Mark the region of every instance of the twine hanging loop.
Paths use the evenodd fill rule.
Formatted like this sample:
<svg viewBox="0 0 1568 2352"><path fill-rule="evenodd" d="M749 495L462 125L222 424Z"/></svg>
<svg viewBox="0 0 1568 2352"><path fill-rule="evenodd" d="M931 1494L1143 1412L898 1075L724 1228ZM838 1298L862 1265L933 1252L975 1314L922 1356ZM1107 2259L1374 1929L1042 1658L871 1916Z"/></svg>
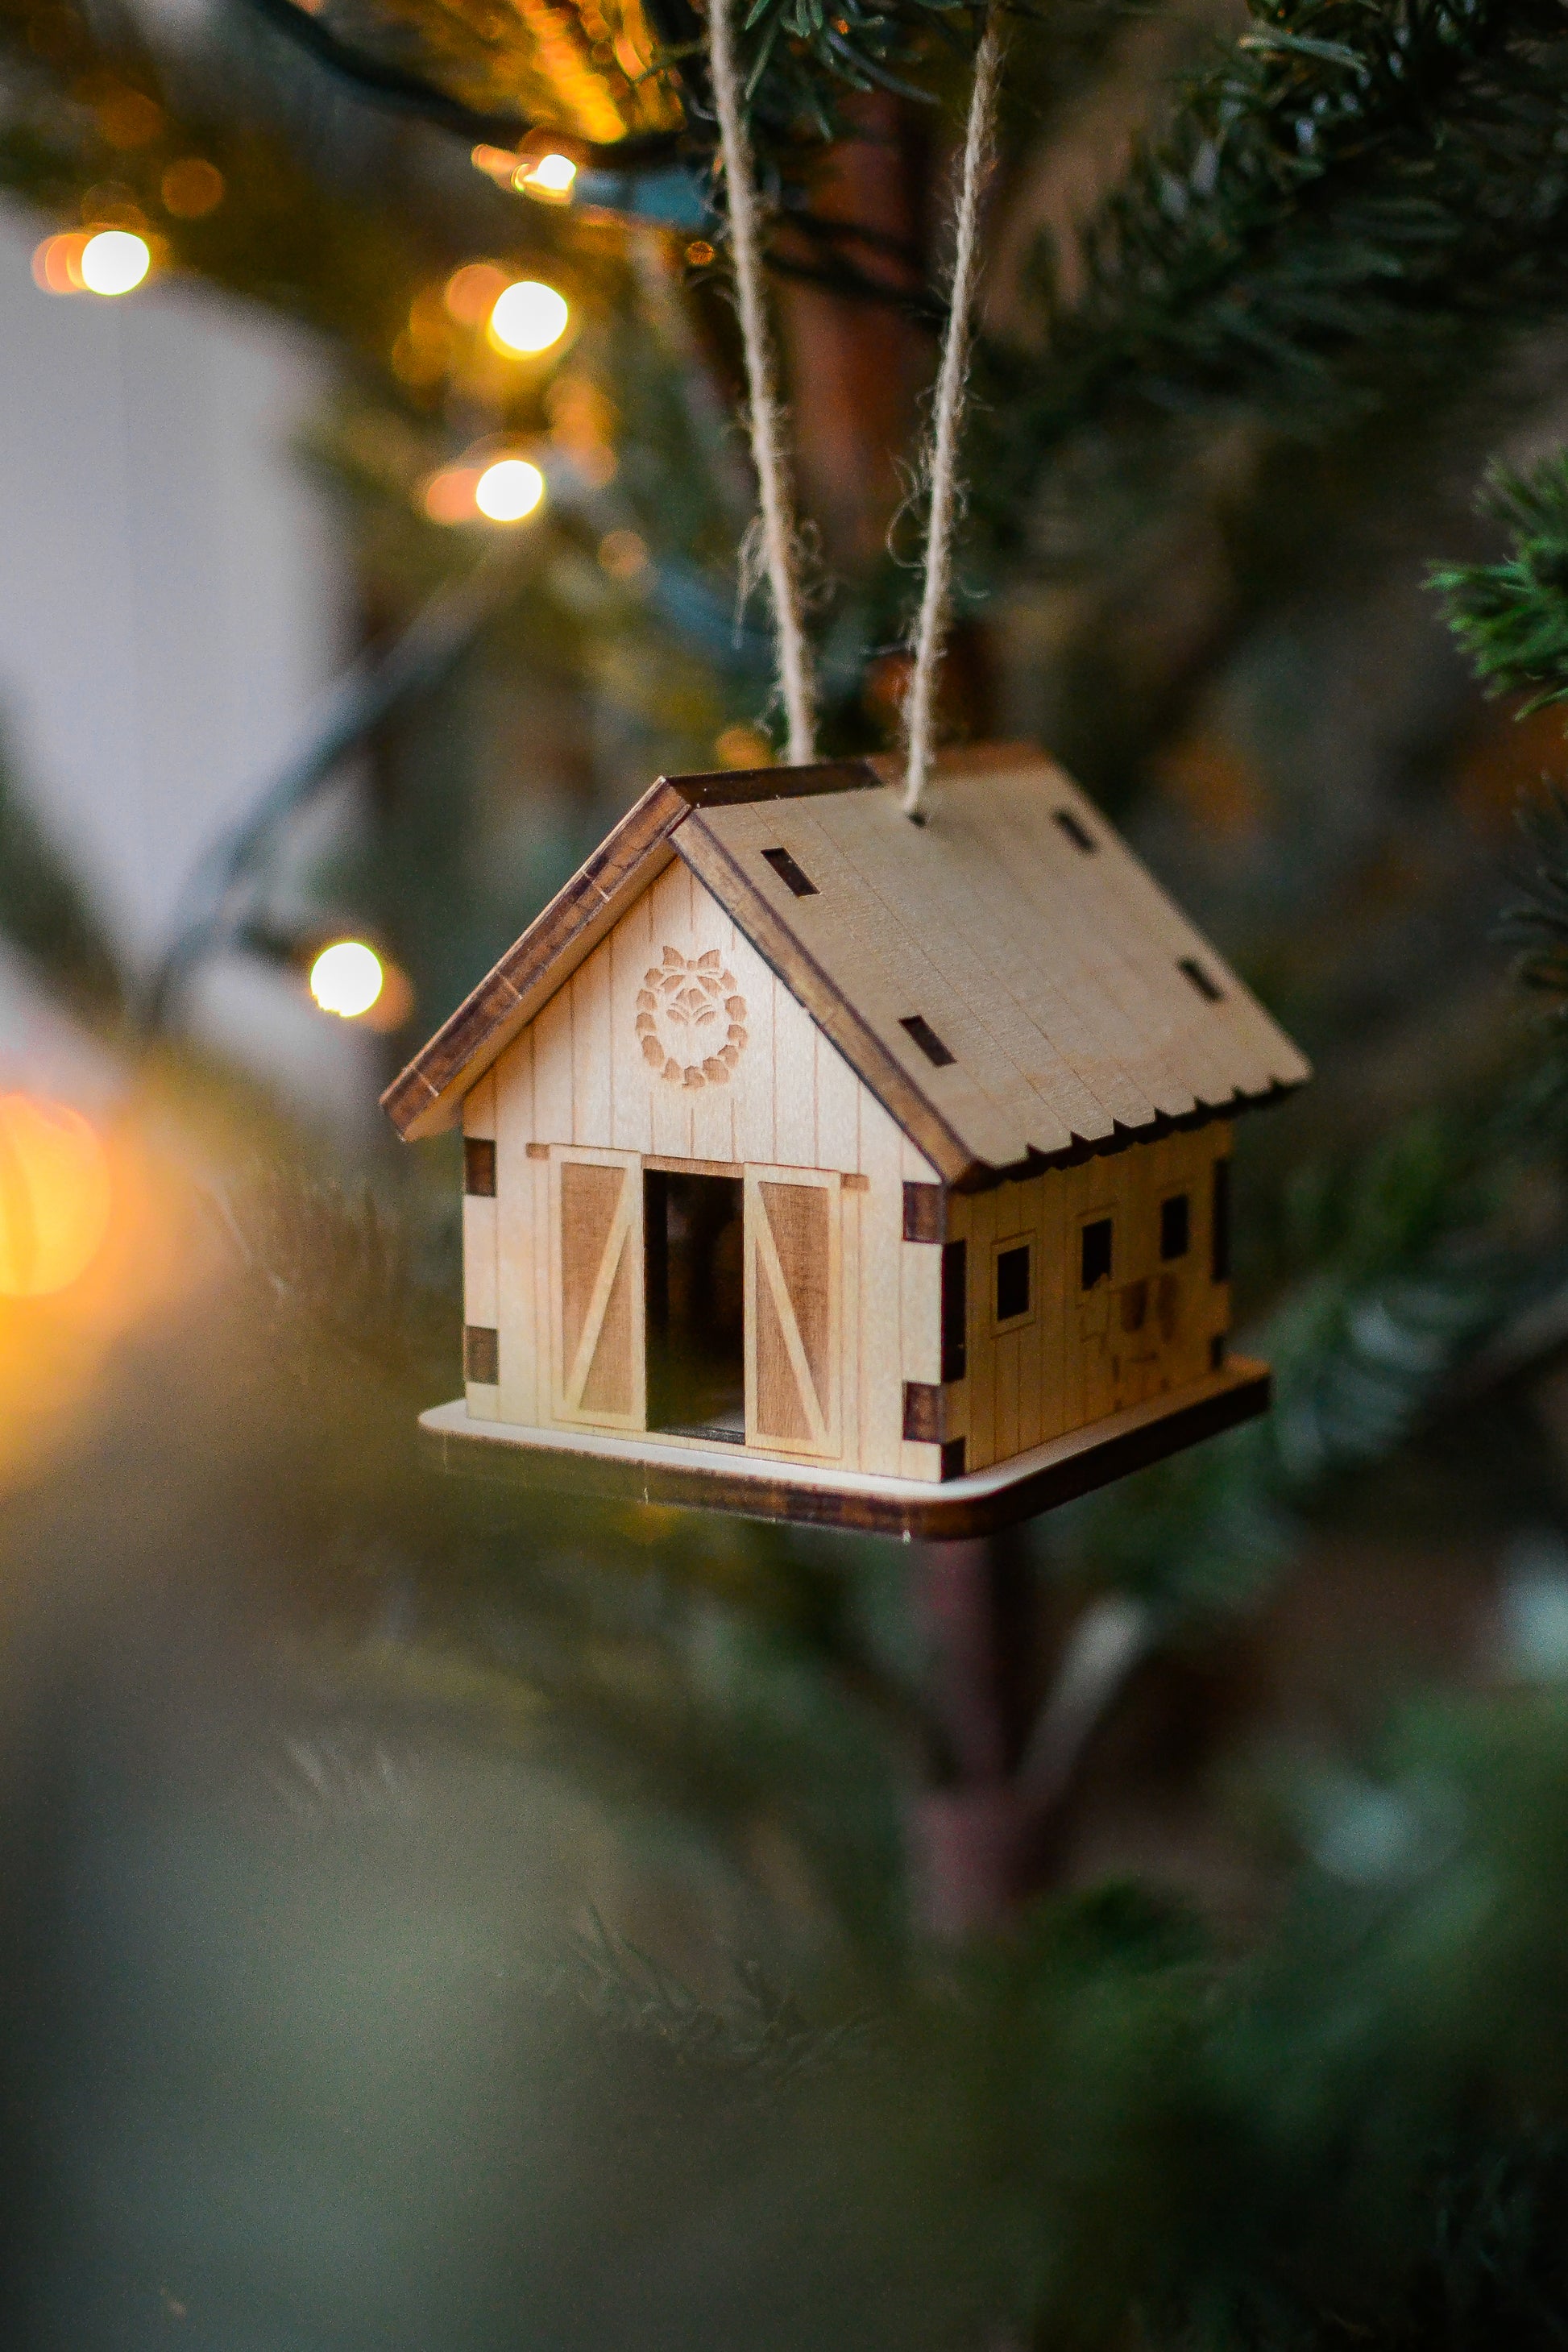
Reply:
<svg viewBox="0 0 1568 2352"><path fill-rule="evenodd" d="M999 7L994 2L986 16L977 53L960 177L951 298L931 427L921 468L928 488L928 527L922 593L911 640L912 671L904 706L906 763L901 808L912 819L919 820L933 756L937 689L951 608L952 544L959 502L958 454L966 394L973 298L979 272L978 227L982 199L994 156L997 100L1003 46Z"/></svg>
<svg viewBox="0 0 1568 2352"><path fill-rule="evenodd" d="M737 299L747 376L749 432L760 497L761 559L773 603L778 680L787 724L787 759L790 764L808 763L816 757L814 680L803 617L794 497L784 445L784 418L777 389L776 367L765 307L758 201L751 146L744 121L742 82L734 46L730 0L709 0L708 16L711 80L721 138Z"/></svg>

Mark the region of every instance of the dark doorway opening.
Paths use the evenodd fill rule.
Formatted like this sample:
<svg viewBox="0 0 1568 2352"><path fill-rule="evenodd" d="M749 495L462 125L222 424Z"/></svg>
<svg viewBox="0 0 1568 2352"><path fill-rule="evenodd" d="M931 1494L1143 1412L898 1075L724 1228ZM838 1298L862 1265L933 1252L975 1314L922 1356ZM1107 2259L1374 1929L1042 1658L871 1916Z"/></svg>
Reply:
<svg viewBox="0 0 1568 2352"><path fill-rule="evenodd" d="M738 1179L647 1170L645 1177L647 1416L650 1429L731 1443L744 1443L743 1183Z"/></svg>

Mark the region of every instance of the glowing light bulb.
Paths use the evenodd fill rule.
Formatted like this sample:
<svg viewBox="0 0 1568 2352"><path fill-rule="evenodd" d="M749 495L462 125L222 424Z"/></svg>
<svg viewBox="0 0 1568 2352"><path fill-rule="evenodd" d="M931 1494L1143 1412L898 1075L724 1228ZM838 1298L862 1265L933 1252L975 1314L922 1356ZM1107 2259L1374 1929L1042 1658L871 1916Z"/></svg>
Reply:
<svg viewBox="0 0 1568 2352"><path fill-rule="evenodd" d="M539 468L525 459L505 458L489 465L480 476L474 488L474 503L479 512L492 521L508 523L523 520L538 507L544 493L544 478Z"/></svg>
<svg viewBox="0 0 1568 2352"><path fill-rule="evenodd" d="M506 352L533 356L552 347L564 333L570 315L568 302L556 289L540 281L525 280L511 284L499 296L491 311L489 331L492 341Z"/></svg>
<svg viewBox="0 0 1568 2352"><path fill-rule="evenodd" d="M372 1010L382 993L384 971L380 959L367 944L353 940L339 940L321 950L312 964L308 983L320 1008L346 1019L357 1018Z"/></svg>
<svg viewBox="0 0 1568 2352"><path fill-rule="evenodd" d="M151 266L151 249L144 239L132 232L120 229L105 229L90 236L82 249L78 266L81 281L88 290L106 298L127 294L143 281Z"/></svg>
<svg viewBox="0 0 1568 2352"><path fill-rule="evenodd" d="M513 184L517 188L542 202L562 205L570 202L579 166L570 158L557 152L549 152L530 162L516 174Z"/></svg>
<svg viewBox="0 0 1568 2352"><path fill-rule="evenodd" d="M102 1145L89 1121L66 1106L15 1094L0 1096L0 1297L36 1297L63 1290L84 1272L100 1249L109 1226L111 1199L108 1163Z"/></svg>

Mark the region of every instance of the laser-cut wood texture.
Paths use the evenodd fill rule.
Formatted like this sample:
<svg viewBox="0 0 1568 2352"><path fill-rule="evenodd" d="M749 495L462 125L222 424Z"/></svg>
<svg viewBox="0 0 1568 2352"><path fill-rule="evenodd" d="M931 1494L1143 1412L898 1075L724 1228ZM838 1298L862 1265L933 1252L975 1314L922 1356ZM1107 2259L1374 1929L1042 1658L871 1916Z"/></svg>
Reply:
<svg viewBox="0 0 1568 2352"><path fill-rule="evenodd" d="M660 781L387 1093L388 1113L411 1136L463 1119L467 1417L497 1428L640 1439L647 1427L644 1171L742 1180L745 1445L735 1449L845 1478L958 1484L1130 1412L1207 1426L1186 1404L1222 1366L1229 1314L1225 1206L1229 1112L1300 1082L1306 1064L1061 772L1036 753L1005 749L943 761L925 827L910 826L867 763ZM676 1455L700 1434L660 1429L648 1442Z"/></svg>

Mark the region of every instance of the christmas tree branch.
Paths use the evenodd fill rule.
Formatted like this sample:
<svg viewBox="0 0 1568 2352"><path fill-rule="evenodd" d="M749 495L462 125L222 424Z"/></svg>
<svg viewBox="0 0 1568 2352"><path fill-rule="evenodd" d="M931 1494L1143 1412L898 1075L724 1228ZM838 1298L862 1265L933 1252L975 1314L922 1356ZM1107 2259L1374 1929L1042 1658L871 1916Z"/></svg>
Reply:
<svg viewBox="0 0 1568 2352"><path fill-rule="evenodd" d="M1497 465L1489 470L1480 501L1481 512L1508 530L1513 542L1510 554L1492 563L1436 566L1430 573L1430 584L1441 596L1447 620L1489 695L1525 695L1521 716L1568 698L1568 452L1560 450L1522 473Z"/></svg>
<svg viewBox="0 0 1568 2352"><path fill-rule="evenodd" d="M1393 399L1441 399L1499 360L1499 337L1538 323L1568 299L1568 180L1559 145L1568 86L1568 16L1554 0L1399 0L1392 6L1352 10L1341 0L1259 0L1250 34L1190 86L1169 130L1138 150L1122 182L1083 233L1083 291L1069 303L1053 293L1057 266L1048 243L1037 251L1037 288L1050 318L1044 359L992 347L987 459L976 468L976 503L1002 541L1017 539L1020 505L1064 444L1089 434L1148 432L1174 418L1215 422L1245 415L1303 438L1340 434Z"/></svg>

